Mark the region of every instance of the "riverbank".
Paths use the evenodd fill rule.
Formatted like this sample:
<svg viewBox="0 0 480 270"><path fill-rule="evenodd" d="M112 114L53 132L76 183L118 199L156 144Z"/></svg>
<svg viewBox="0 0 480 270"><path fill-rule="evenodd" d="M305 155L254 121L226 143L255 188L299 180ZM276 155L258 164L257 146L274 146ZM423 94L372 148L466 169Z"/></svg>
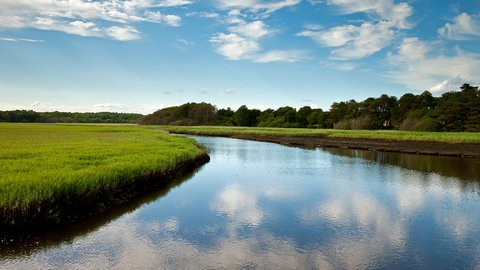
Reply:
<svg viewBox="0 0 480 270"><path fill-rule="evenodd" d="M261 129L253 129L249 131L243 128L238 130L230 128L218 129L218 132L214 132L210 129L175 127L176 128L168 127L164 129L179 134L188 134L210 136L217 136L259 141L270 142L294 146L356 149L372 151L393 152L424 155L432 155L449 156L471 158L480 158L480 142L476 141L480 138L480 134L476 133L458 134L432 134L428 133L402 132L385 132L365 131L351 134L359 137L348 137L349 133L345 132L325 131L327 135L320 133L308 135L308 131L302 133L298 129L293 131L288 134L283 129L275 133L272 129L262 133ZM442 139L434 140L435 136ZM431 139L418 139L423 137Z"/></svg>
<svg viewBox="0 0 480 270"><path fill-rule="evenodd" d="M141 194L163 186L209 161L209 157L205 150L198 146L195 140L181 136L175 136L134 126L74 125L44 125L0 124L0 169L0 232L4 235L14 235L18 232L39 231L57 224L67 223L95 213L101 212Z"/></svg>
<svg viewBox="0 0 480 270"><path fill-rule="evenodd" d="M285 145L312 147L340 148L366 150L371 151L394 152L425 155L431 155L450 156L470 158L480 158L480 144L470 143L456 143L410 140L377 139L355 138L331 137L284 136L262 136L240 135L235 135L231 137L243 139L279 143Z"/></svg>

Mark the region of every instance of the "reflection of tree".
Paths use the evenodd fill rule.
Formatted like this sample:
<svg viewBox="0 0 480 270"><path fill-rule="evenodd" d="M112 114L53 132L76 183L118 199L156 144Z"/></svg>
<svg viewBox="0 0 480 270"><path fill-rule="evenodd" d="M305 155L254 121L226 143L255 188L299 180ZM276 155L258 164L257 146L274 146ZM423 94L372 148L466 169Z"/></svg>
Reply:
<svg viewBox="0 0 480 270"><path fill-rule="evenodd" d="M322 149L335 155L346 156L352 158L360 158L377 162L381 164L392 165L411 170L426 173L436 173L443 176L452 177L459 179L462 186L464 189L473 183L480 183L480 168L478 159L470 159L442 156L434 156L396 153L369 151L355 150L349 149L332 148L328 149ZM447 182L449 178L441 178L446 180ZM426 178L418 178L422 180Z"/></svg>

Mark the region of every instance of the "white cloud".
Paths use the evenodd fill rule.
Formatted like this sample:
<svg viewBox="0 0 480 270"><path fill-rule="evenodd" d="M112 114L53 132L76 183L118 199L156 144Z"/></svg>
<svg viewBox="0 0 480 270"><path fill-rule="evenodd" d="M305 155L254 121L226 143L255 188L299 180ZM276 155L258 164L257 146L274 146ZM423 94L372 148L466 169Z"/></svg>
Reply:
<svg viewBox="0 0 480 270"><path fill-rule="evenodd" d="M237 92L236 91L236 89L234 88L231 89L223 90L221 92L229 94Z"/></svg>
<svg viewBox="0 0 480 270"><path fill-rule="evenodd" d="M410 28L412 26L405 19L413 14L413 8L406 3L395 4L393 0L327 0L327 5L335 5L340 7L344 13L349 14L353 13L364 12L371 15L372 19L380 21L381 20L386 20L394 23L396 27L402 29L406 28Z"/></svg>
<svg viewBox="0 0 480 270"><path fill-rule="evenodd" d="M271 2L273 1L250 0L217 0L219 8L224 9L230 10L235 9L247 9L250 11L255 13L260 12L264 12L264 14L268 14L276 11L285 7L292 6L296 5L302 1L300 0L289 0L279 1Z"/></svg>
<svg viewBox="0 0 480 270"><path fill-rule="evenodd" d="M105 30L107 35L113 38L121 41L132 40L140 38L139 33L137 30L130 26L124 27L113 26Z"/></svg>
<svg viewBox="0 0 480 270"><path fill-rule="evenodd" d="M160 2L156 4L153 4L153 6L158 7L170 7L186 5L194 3L192 2L194 1L184 0L165 0ZM147 2L149 2L148 0Z"/></svg>
<svg viewBox="0 0 480 270"><path fill-rule="evenodd" d="M252 58L252 53L253 53L259 50L259 45L256 41L243 38L234 33L229 34L227 35L223 33L219 33L210 39L210 42L218 43L217 52L218 53L226 57L230 60L239 60Z"/></svg>
<svg viewBox="0 0 480 270"><path fill-rule="evenodd" d="M34 43L37 42L45 42L42 40L34 40L30 39L18 38L0 38L0 40L11 41L19 41L34 42Z"/></svg>
<svg viewBox="0 0 480 270"><path fill-rule="evenodd" d="M298 36L304 36L312 38L316 42L323 46L330 47L342 47L332 51L331 57L334 59L344 60L353 59L359 59L370 55L390 45L395 36L395 32L389 28L393 25L387 21L382 21L375 24L371 22L364 22L361 26L347 25L333 27L327 30L320 31L306 30L295 35Z"/></svg>
<svg viewBox="0 0 480 270"><path fill-rule="evenodd" d="M433 93L437 93L446 91L447 87L450 83L450 81L448 80L443 80L445 81L441 82L434 86L429 89L429 91Z"/></svg>
<svg viewBox="0 0 480 270"><path fill-rule="evenodd" d="M179 26L181 19L179 16L175 15L162 15L159 11L155 12L152 12L147 10L144 14L145 19L150 22L157 23L165 22L167 24L173 26Z"/></svg>
<svg viewBox="0 0 480 270"><path fill-rule="evenodd" d="M323 61L320 63L326 66L326 67L330 67L338 70L345 71L349 71L355 69L358 65L351 63L340 63Z"/></svg>
<svg viewBox="0 0 480 270"><path fill-rule="evenodd" d="M230 60L250 60L254 62L264 63L277 61L292 62L298 61L304 58L304 52L298 51L270 50L272 51L261 52L259 40L267 36L271 36L278 31L271 28L258 18L265 18L268 14L284 7L294 5L302 0L288 0L277 2L271 2L265 3L258 0L218 0L219 8L228 10L228 15L218 21L224 24L228 25L227 30L231 33L216 33L209 41L215 44L214 46L217 53L224 56ZM243 13L241 13L244 9L248 10ZM246 21L252 19L251 23Z"/></svg>
<svg viewBox="0 0 480 270"><path fill-rule="evenodd" d="M192 45L195 43L186 40L184 39L177 39L177 41L182 43L186 45Z"/></svg>
<svg viewBox="0 0 480 270"><path fill-rule="evenodd" d="M201 88L200 93L205 94L207 94L209 92L204 89L202 89Z"/></svg>
<svg viewBox="0 0 480 270"><path fill-rule="evenodd" d="M220 16L220 14L213 12L192 12L190 13L184 14L189 17L193 16L197 16L203 18L219 18Z"/></svg>
<svg viewBox="0 0 480 270"><path fill-rule="evenodd" d="M173 26L179 26L179 24L181 20L181 18L179 16L175 15L166 15L164 18L165 21L168 25Z"/></svg>
<svg viewBox="0 0 480 270"><path fill-rule="evenodd" d="M267 30L268 26L267 26L261 21L254 21L250 23L244 23L234 26L229 27L228 30L232 32L240 34L243 36L255 39L257 39L268 34L272 32L273 31Z"/></svg>
<svg viewBox="0 0 480 270"><path fill-rule="evenodd" d="M303 99L302 102L312 102L314 101L308 98L307 99Z"/></svg>
<svg viewBox="0 0 480 270"><path fill-rule="evenodd" d="M359 26L353 25L354 24L335 26L329 29L315 28L306 25L307 29L295 35L309 37L322 46L329 47L341 47L331 52L331 58L339 60L360 59L379 51L386 47L390 46L393 40L398 34L400 29L408 29L413 26L407 22L407 18L413 14L413 8L406 3L395 4L393 0L326 0L327 5L334 5L339 7L343 13L348 14L362 12L367 13L372 21L359 21L363 23ZM315 0L312 4L317 4Z"/></svg>
<svg viewBox="0 0 480 270"><path fill-rule="evenodd" d="M12 0L0 1L0 26L12 28L30 27L45 30L54 30L84 36L111 37L120 40L129 40L139 38L138 32L129 24L141 22L163 23L173 26L178 26L181 19L176 15L163 15L158 12L153 12L149 11L150 8L167 7L190 4L192 1L180 0L154 1L155 0L133 0L121 1L109 0L103 1L77 0L66 1L56 0L43 1L29 0L18 1ZM109 26L101 26L103 22Z"/></svg>
<svg viewBox="0 0 480 270"><path fill-rule="evenodd" d="M440 28L438 31L439 34L449 39L458 40L466 40L471 38L480 36L480 20L477 15L477 17L472 17L466 13L462 13L453 19L454 24L446 23L444 27Z"/></svg>
<svg viewBox="0 0 480 270"><path fill-rule="evenodd" d="M274 50L261 53L260 45L258 40L268 35L270 35L276 32L275 30L270 30L266 24L262 21L256 20L252 22L248 23L242 18L238 16L242 16L239 10L230 11L226 22L232 26L227 27L231 34L218 33L211 38L209 42L216 43L216 51L230 60L242 60L247 59L255 62L264 63L277 61L292 62L298 61L304 58L304 53L300 51L290 51Z"/></svg>
<svg viewBox="0 0 480 270"><path fill-rule="evenodd" d="M255 40L241 37L234 33L229 34L227 35L223 33L218 33L210 39L210 42L218 43L216 51L230 60L239 60L248 59L254 61L254 62L265 63L277 61L292 62L298 61L304 58L304 53L300 51L288 51L274 50L263 53L259 53L260 47L259 43Z"/></svg>
<svg viewBox="0 0 480 270"><path fill-rule="evenodd" d="M428 46L425 42L421 41L416 37L411 38L404 38L403 42L398 47L398 55L389 55L391 61L398 62L414 62L425 59L426 54L429 50Z"/></svg>
<svg viewBox="0 0 480 270"><path fill-rule="evenodd" d="M428 89L433 92L438 93L453 90L458 90L458 87L465 82L475 84L480 81L480 54L476 53L466 53L457 48L456 55L452 56L436 55L429 55L431 45L419 40L416 38L405 38L402 43L398 48L398 54L389 53L388 59L392 65L397 70L389 72L388 77L392 78L395 82L407 85L410 89L424 90Z"/></svg>
<svg viewBox="0 0 480 270"><path fill-rule="evenodd" d="M263 63L267 63L276 61L291 62L296 62L301 60L305 58L305 53L301 51L289 51L277 50L273 50L262 54L257 55L253 60L254 62Z"/></svg>
<svg viewBox="0 0 480 270"><path fill-rule="evenodd" d="M313 5L324 3L327 1L324 0L309 0L307 1Z"/></svg>

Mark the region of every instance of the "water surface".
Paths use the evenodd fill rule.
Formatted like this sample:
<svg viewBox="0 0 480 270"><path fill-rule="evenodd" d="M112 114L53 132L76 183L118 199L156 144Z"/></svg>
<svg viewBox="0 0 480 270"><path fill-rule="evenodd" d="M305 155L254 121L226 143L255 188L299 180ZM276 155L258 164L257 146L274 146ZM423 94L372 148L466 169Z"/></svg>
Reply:
<svg viewBox="0 0 480 270"><path fill-rule="evenodd" d="M41 236L11 241L4 238L0 244L0 269L50 269L54 268L91 269L109 268L122 269L140 268L147 269L333 269L480 269L480 196L471 190L478 189L480 161L475 159L450 158L340 149L310 149L290 147L267 143L212 137L194 137L210 150L211 161L192 175L175 183L169 188L155 192L109 212Z"/></svg>

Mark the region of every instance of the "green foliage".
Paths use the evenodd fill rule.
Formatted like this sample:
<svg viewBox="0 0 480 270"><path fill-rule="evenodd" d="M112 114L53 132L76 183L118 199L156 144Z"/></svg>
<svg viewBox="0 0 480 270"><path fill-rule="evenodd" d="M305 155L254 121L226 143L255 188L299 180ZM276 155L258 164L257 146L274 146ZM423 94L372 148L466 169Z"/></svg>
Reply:
<svg viewBox="0 0 480 270"><path fill-rule="evenodd" d="M454 132L413 132L389 130L344 130L322 129L288 128L249 127L219 127L217 126L203 127L169 126L150 126L151 129L163 129L173 133L177 132L181 133L186 132L194 134L219 135L243 135L241 134L251 135L296 136L321 136L344 137L367 138L395 139L414 140L427 140L434 141L457 142L480 142L480 133Z"/></svg>
<svg viewBox="0 0 480 270"><path fill-rule="evenodd" d="M298 110L289 106L281 107L276 110L270 109L263 111L249 108L244 104L235 112L229 108L216 110L214 106L206 103L189 103L176 107L165 108L138 120L138 124L161 125L179 125L183 126L196 125L236 126L257 127L300 128L311 128L352 130L383 130L398 129L406 131L420 130L458 132L480 132L480 94L477 86L472 86L465 84L460 87L461 91L445 93L439 98L434 97L429 91L425 91L419 95L409 93L405 94L399 99L384 94L377 98L370 97L361 102L353 100L332 103L328 112L306 106Z"/></svg>
<svg viewBox="0 0 480 270"><path fill-rule="evenodd" d="M141 114L119 113L108 112L92 113L81 113L59 112L58 111L52 112L37 112L30 110L17 110L13 111L0 111L0 122L12 122L35 123L129 123L134 121L142 116Z"/></svg>
<svg viewBox="0 0 480 270"><path fill-rule="evenodd" d="M218 124L217 120L219 119L216 107L208 103L201 102L203 103L187 103L180 106L169 107L157 111L152 114L142 117L135 122L142 125L180 125L184 126L195 125L211 125ZM229 121L222 116L221 121L227 122Z"/></svg>
<svg viewBox="0 0 480 270"><path fill-rule="evenodd" d="M412 130L415 131L435 132L441 131L442 125L430 117L429 116L425 116L416 123Z"/></svg>

